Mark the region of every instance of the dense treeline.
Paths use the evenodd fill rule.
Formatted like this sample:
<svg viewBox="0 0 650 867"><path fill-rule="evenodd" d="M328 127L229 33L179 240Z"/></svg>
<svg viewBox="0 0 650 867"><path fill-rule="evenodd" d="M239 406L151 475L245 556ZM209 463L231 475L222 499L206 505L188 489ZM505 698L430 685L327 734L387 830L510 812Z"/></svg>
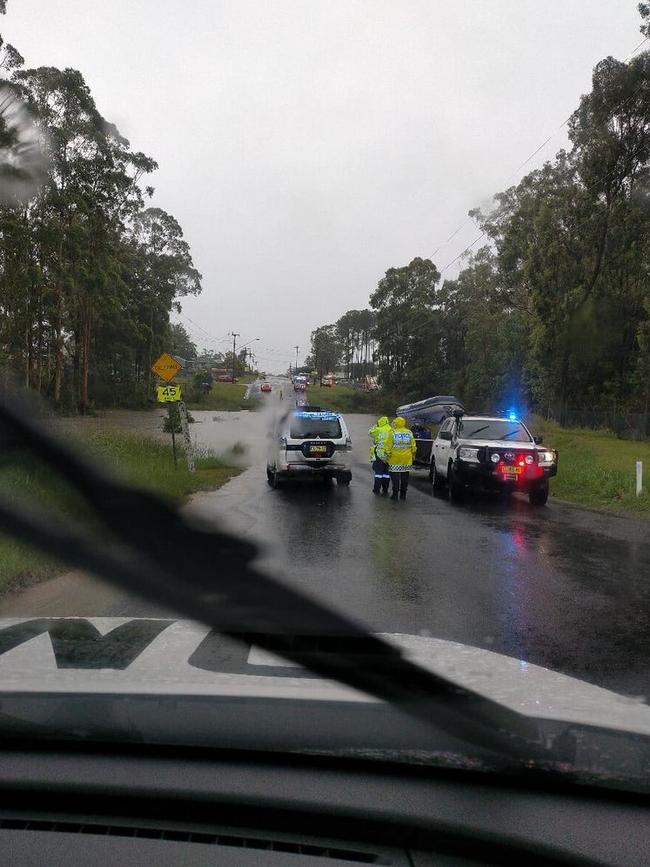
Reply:
<svg viewBox="0 0 650 867"><path fill-rule="evenodd" d="M347 379L355 382L376 373L376 365L374 359L377 349L375 338L376 328L376 316L372 310L349 310L336 323L319 327L311 333L311 355L305 359L305 368L310 370L315 368L322 380L326 373L342 366Z"/></svg>
<svg viewBox="0 0 650 867"><path fill-rule="evenodd" d="M607 57L594 70L592 92L582 98L568 125L570 147L497 197L490 213L471 212L483 231L483 246L467 259L457 278L444 280L431 260L415 258L408 266L388 270L369 299L377 320L371 338L382 384L405 399L450 392L461 394L470 406L487 409L515 401L560 415L568 407L641 413L647 421L650 399L650 52L644 52L626 64ZM650 4L641 4L642 15L648 19Z"/></svg>
<svg viewBox="0 0 650 867"><path fill-rule="evenodd" d="M3 92L19 99L28 106L40 145L47 160L44 180L28 198L0 206L0 373L48 396L56 406L85 412L95 404L138 404L150 394L150 365L159 352L171 346L170 313L182 296L201 292L201 275L196 271L179 223L165 211L147 204L154 189L142 186L143 179L157 167L153 159L133 150L114 125L103 119L80 72L72 69L23 69L23 60L14 48L2 44ZM3 173L14 157L20 135L5 112L0 118L0 148Z"/></svg>

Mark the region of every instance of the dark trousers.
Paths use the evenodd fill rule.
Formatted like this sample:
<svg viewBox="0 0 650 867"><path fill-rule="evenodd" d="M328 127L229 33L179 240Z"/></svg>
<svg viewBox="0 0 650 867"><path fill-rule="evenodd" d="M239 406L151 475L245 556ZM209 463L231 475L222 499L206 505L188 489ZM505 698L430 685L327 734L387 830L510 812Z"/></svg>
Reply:
<svg viewBox="0 0 650 867"><path fill-rule="evenodd" d="M381 491L387 492L389 487L390 479L387 463L376 457L372 464L374 476L373 492L378 493Z"/></svg>
<svg viewBox="0 0 650 867"><path fill-rule="evenodd" d="M405 497L409 482L409 472L390 472L390 478L392 482L392 487L394 495L398 493Z"/></svg>

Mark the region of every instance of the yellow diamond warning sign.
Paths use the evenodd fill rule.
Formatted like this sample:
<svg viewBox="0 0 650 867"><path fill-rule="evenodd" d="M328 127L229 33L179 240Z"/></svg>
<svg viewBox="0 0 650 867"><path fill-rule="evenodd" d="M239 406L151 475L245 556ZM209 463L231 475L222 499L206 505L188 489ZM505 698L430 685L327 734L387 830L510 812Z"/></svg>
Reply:
<svg viewBox="0 0 650 867"><path fill-rule="evenodd" d="M163 353L150 368L154 373L166 382L170 382L182 368L182 365L173 357L168 353Z"/></svg>

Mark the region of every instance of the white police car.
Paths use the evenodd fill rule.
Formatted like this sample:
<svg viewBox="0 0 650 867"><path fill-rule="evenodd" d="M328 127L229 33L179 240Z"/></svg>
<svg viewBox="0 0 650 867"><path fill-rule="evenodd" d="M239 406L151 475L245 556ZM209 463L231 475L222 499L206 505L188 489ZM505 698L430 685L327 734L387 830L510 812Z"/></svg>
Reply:
<svg viewBox="0 0 650 867"><path fill-rule="evenodd" d="M549 478L556 475L558 458L555 450L541 447L542 438L533 436L524 423L513 414L502 417L465 415L459 410L442 423L432 446L430 464L430 479L435 490L448 487L451 501L461 501L466 488L484 488L510 492L526 492L532 505L545 505L549 494Z"/></svg>
<svg viewBox="0 0 650 867"><path fill-rule="evenodd" d="M312 478L328 479L336 478L338 484L349 485L352 477L350 462L352 442L343 416L333 411L313 406L300 406L281 416L271 437L271 444L267 461L267 479L272 488L277 488L284 480Z"/></svg>

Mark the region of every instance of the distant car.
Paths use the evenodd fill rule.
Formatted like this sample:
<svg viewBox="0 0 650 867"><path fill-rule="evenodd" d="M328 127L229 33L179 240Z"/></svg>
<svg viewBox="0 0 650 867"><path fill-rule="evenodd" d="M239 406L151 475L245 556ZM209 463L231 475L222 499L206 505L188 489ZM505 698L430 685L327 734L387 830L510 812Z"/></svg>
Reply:
<svg viewBox="0 0 650 867"><path fill-rule="evenodd" d="M294 409L282 416L272 436L267 462L267 479L272 488L277 488L287 479L336 479L339 485L349 485L352 477L350 455L352 443L345 421L339 413L319 407L305 405Z"/></svg>
<svg viewBox="0 0 650 867"><path fill-rule="evenodd" d="M534 437L523 422L511 415L504 417L468 416L459 411L443 421L431 448L430 479L435 490L448 486L450 499L459 502L467 488L480 488L497 490L508 493L516 491L528 494L531 505L540 506L546 504L549 493L549 478L557 474L557 451L541 446L541 437Z"/></svg>
<svg viewBox="0 0 650 867"><path fill-rule="evenodd" d="M263 382L260 387L261 392L268 393L272 392L272 386L271 384L267 382Z"/></svg>
<svg viewBox="0 0 650 867"><path fill-rule="evenodd" d="M237 382L237 378L233 378L233 375L223 374L218 376L217 377L217 381L220 382L226 382L233 383Z"/></svg>

